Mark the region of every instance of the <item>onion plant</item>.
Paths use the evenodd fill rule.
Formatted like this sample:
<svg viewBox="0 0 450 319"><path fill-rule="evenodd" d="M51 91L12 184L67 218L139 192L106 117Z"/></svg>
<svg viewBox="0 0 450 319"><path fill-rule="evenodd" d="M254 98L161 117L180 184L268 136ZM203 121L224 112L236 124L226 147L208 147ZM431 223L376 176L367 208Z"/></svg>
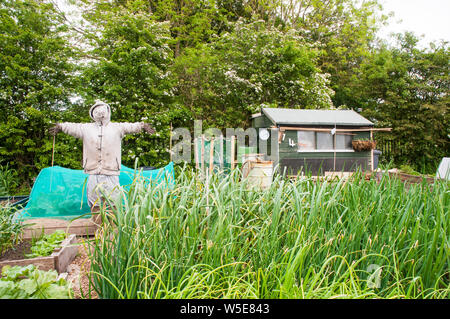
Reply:
<svg viewBox="0 0 450 319"><path fill-rule="evenodd" d="M164 183L148 182L137 176L125 197L115 202L111 211L102 210L103 226L93 241L90 251L92 283L101 298L449 298L449 243L449 193L448 182L437 180L431 185L424 183L407 186L401 181L385 175L379 180L365 180L363 174L356 174L348 180L316 181L309 177L290 180L277 175L269 188L263 190L251 187L236 169L225 175L215 174L206 179L186 168L177 172L174 188Z"/></svg>
<svg viewBox="0 0 450 319"><path fill-rule="evenodd" d="M12 248L16 245L21 242L24 229L26 225L22 222L14 218L15 214L17 213L17 209L14 207L8 205L6 206L0 207L0 256L7 250Z"/></svg>

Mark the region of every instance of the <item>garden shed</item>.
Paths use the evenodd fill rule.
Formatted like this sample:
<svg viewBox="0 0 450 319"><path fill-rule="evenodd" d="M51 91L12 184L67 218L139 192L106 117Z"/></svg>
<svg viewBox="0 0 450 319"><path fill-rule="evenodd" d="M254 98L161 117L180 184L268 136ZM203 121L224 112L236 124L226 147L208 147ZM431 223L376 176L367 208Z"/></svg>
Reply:
<svg viewBox="0 0 450 319"><path fill-rule="evenodd" d="M387 131L391 129L375 129L373 123L353 110L321 110L274 108L262 108L260 113L252 115L252 126L259 131L258 151L274 161L274 165L279 165L280 172L284 172L289 175L295 175L309 172L314 176L324 175L328 172L352 172L359 168L363 170L373 170L374 154L373 131ZM353 145L358 142L364 144L362 148L358 148ZM263 148L261 143L267 143Z"/></svg>

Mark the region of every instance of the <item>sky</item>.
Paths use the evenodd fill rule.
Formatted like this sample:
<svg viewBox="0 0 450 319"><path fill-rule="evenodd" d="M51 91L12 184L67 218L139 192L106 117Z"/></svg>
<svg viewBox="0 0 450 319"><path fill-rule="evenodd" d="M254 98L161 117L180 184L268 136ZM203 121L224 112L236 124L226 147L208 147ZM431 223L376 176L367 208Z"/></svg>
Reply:
<svg viewBox="0 0 450 319"><path fill-rule="evenodd" d="M425 35L418 44L423 47L428 47L429 42L434 41L438 42L442 40L450 42L450 0L380 0L379 2L382 4L384 13L394 12L394 17L389 19L389 25L384 27L380 31L379 36L383 38L387 38L390 32L397 32L412 31L418 36Z"/></svg>

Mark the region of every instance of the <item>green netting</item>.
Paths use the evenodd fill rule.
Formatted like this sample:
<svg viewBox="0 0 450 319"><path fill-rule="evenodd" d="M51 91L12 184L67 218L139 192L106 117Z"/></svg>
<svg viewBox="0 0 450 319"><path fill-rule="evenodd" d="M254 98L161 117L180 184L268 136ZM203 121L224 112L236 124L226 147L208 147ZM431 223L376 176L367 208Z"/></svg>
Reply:
<svg viewBox="0 0 450 319"><path fill-rule="evenodd" d="M81 170L74 170L57 166L42 169L33 185L27 205L22 209L17 217L20 219L39 218L46 218L71 219L81 216L84 218L90 217L90 209L87 202L86 185L88 175ZM172 186L174 183L174 170L173 161L163 168L152 170L140 170L137 172L123 165L121 167L119 178L119 183L126 191L131 184L138 173L144 178L151 180L157 183L166 182Z"/></svg>

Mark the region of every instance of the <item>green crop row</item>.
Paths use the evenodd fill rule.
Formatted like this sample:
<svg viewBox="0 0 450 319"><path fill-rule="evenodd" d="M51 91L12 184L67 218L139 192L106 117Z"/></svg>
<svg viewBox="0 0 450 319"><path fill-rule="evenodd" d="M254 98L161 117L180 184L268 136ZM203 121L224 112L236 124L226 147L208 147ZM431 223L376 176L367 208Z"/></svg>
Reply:
<svg viewBox="0 0 450 319"><path fill-rule="evenodd" d="M9 206L0 207L0 256L6 251L21 241L23 231L26 225L24 223L14 220L14 216L17 211L17 209L13 207Z"/></svg>
<svg viewBox="0 0 450 319"><path fill-rule="evenodd" d="M31 253L25 255L28 258L33 258L43 256L50 256L56 248L61 247L61 244L67 236L67 233L62 230L57 230L50 234L43 234L37 238L32 239Z"/></svg>
<svg viewBox="0 0 450 319"><path fill-rule="evenodd" d="M226 176L214 175L208 180L202 179L190 169L177 172L176 184L173 188L136 178L127 195L126 200L117 201L111 212L101 211L103 222L102 232L96 236L89 251L94 288L102 298L449 298L449 190L447 182L437 181L432 185L422 184L407 185L386 175L378 182L374 180L367 181L359 174L346 181L315 181L311 179L287 180L278 175L267 190L252 189L246 180L240 181L240 172L236 169Z"/></svg>

